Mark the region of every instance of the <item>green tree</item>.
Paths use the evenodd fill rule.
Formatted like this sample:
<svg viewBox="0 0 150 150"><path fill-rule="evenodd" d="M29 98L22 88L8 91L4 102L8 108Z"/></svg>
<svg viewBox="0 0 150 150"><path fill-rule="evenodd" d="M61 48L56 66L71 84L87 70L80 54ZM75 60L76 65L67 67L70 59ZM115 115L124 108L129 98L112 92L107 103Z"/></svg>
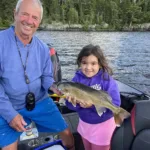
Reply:
<svg viewBox="0 0 150 150"><path fill-rule="evenodd" d="M78 23L78 13L74 8L70 8L68 12L68 22L69 24L73 24Z"/></svg>
<svg viewBox="0 0 150 150"><path fill-rule="evenodd" d="M1 0L0 3L0 10L1 14L0 12L1 24L4 26L9 26L12 22L13 24L13 16L14 14L13 13L15 8L16 0Z"/></svg>
<svg viewBox="0 0 150 150"><path fill-rule="evenodd" d="M93 24L97 24L98 28L103 28L102 26L107 23L111 29L115 29L115 28L119 29L124 27L124 26L128 27L138 23L146 23L150 22L150 0L40 0L42 1L44 10L43 19L42 23L52 23L53 21L57 22L68 23L73 23L71 24L78 23L84 25L85 29L88 30L89 25ZM0 26L9 26L12 22L13 24L13 11L17 0L0 0Z"/></svg>

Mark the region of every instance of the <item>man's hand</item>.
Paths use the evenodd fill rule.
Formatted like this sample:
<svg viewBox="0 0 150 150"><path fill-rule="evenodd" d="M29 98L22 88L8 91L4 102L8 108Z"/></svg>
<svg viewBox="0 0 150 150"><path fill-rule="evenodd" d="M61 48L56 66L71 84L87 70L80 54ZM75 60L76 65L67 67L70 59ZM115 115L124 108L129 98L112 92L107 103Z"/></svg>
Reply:
<svg viewBox="0 0 150 150"><path fill-rule="evenodd" d="M62 92L57 89L54 83L49 89L49 90L58 95L62 95Z"/></svg>
<svg viewBox="0 0 150 150"><path fill-rule="evenodd" d="M15 116L9 124L9 125L17 131L19 132L23 132L26 131L25 127L24 126L28 124L24 121L24 120L22 116L19 114L16 116Z"/></svg>

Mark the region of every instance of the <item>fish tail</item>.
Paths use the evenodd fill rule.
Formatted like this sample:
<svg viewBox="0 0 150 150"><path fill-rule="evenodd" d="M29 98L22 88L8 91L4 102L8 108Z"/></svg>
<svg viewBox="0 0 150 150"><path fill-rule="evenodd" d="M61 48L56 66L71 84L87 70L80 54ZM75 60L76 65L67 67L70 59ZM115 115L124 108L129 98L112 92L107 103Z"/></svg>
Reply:
<svg viewBox="0 0 150 150"><path fill-rule="evenodd" d="M130 117L130 113L123 109L124 108L119 108L119 112L115 114L114 115L114 119L117 126L121 126L121 125L124 120L125 119L129 117Z"/></svg>

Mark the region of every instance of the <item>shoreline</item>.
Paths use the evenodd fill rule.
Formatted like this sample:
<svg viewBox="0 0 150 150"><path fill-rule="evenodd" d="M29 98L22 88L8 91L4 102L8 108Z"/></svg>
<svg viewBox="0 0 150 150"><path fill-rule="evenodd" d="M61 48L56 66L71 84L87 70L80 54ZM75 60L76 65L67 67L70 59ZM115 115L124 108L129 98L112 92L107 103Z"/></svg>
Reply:
<svg viewBox="0 0 150 150"><path fill-rule="evenodd" d="M53 24L41 24L39 28L38 27L38 31L59 31L66 32L64 31L70 32L68 31L74 32L72 31L77 32L149 32L150 30L150 23L141 24L135 25L129 27L125 27L118 29L109 28L107 24L103 25L104 26L96 25L89 25L85 26L80 24L70 24L72 25L59 23L55 23ZM10 27L0 27L0 31L8 28Z"/></svg>
<svg viewBox="0 0 150 150"><path fill-rule="evenodd" d="M144 29L140 30L142 29L136 30L114 30L108 29L110 30L106 29L108 30L97 30L99 31L95 30L89 30L87 31L79 29L50 29L44 28L40 28L36 31L57 31L55 32L59 31L66 32L64 31L69 32L150 32L150 28L149 30L146 29L142 30Z"/></svg>
<svg viewBox="0 0 150 150"><path fill-rule="evenodd" d="M50 24L41 24L38 30L49 31L71 31L88 32L146 32L150 31L150 23L138 24L133 25L128 27L126 26L116 29L112 28L106 23L105 23L101 25L93 24L95 25L89 25L73 24L64 24L57 22Z"/></svg>

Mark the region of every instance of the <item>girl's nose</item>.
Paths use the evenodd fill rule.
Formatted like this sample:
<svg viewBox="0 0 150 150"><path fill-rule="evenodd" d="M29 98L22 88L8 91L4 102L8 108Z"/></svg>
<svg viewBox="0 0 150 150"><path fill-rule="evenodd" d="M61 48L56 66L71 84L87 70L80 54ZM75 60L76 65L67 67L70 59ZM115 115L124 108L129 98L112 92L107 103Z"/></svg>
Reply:
<svg viewBox="0 0 150 150"><path fill-rule="evenodd" d="M91 65L87 64L89 65L86 65L86 69L91 69Z"/></svg>

